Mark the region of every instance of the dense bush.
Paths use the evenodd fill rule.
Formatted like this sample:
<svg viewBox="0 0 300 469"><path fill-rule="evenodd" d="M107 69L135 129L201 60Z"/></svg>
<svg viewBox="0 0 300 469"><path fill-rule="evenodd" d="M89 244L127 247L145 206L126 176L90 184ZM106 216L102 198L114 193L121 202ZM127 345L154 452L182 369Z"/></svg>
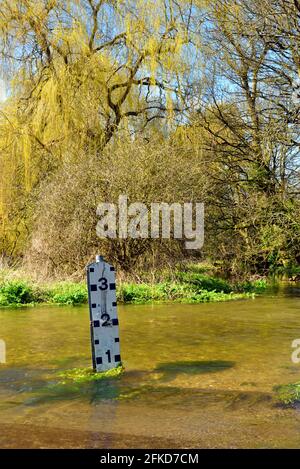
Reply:
<svg viewBox="0 0 300 469"><path fill-rule="evenodd" d="M0 306L19 305L28 304L41 301L41 297L40 293L27 283L23 281L13 280L0 285Z"/></svg>
<svg viewBox="0 0 300 469"><path fill-rule="evenodd" d="M49 288L49 298L51 302L59 304L75 305L85 303L87 302L88 298L87 288L85 284L77 283L79 284L67 282L62 282Z"/></svg>

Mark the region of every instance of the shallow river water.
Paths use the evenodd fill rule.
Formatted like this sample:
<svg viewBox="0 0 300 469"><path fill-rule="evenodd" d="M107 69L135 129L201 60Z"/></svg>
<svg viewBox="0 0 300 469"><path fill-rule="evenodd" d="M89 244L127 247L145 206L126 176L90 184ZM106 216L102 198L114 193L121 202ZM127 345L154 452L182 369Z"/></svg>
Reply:
<svg viewBox="0 0 300 469"><path fill-rule="evenodd" d="M0 339L6 343L6 364L0 364L0 447L15 448L78 448L82 447L95 448L141 447L146 448L225 448L248 447L253 448L300 447L300 411L296 408L284 408L275 402L273 386L300 380L300 364L293 364L291 360L293 339L300 338L300 290L293 288L291 292L286 291L252 300L194 305L131 305L119 307L121 353L125 371L119 378L73 386L57 385L57 373L66 369L90 366L89 317L87 307L41 307L0 310Z"/></svg>

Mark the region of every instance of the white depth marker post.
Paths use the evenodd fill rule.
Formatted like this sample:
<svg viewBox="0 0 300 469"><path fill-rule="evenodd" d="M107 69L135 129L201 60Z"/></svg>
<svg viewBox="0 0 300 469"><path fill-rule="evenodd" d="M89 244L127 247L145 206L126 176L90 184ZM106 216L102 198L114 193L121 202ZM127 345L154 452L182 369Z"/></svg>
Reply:
<svg viewBox="0 0 300 469"><path fill-rule="evenodd" d="M116 288L115 271L114 267L104 261L103 256L96 256L96 262L87 266L87 278L90 316L91 330L91 340L93 367L95 371L100 372L115 368L121 364L118 322L116 296Z"/></svg>
<svg viewBox="0 0 300 469"><path fill-rule="evenodd" d="M5 364L6 362L6 345L4 340L0 339L0 364Z"/></svg>

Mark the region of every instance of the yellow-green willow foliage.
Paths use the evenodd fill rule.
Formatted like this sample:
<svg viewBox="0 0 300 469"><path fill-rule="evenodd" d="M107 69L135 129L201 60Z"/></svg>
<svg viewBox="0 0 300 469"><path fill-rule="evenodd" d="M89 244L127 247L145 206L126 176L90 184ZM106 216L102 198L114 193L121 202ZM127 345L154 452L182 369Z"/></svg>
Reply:
<svg viewBox="0 0 300 469"><path fill-rule="evenodd" d="M2 2L0 26L3 56L11 67L13 93L20 97L19 111L30 135L50 150L58 143L58 157L72 144L83 146L91 143L98 152L113 137L120 126L130 118L134 121L151 119L154 114L171 111L175 97L174 92L179 72L185 72L188 65L183 62L182 47L188 44L188 28L179 14L175 15L173 2L157 1L117 1L109 3L95 0L83 1L62 1L11 0ZM181 2L181 15L186 5L190 7L189 2Z"/></svg>
<svg viewBox="0 0 300 469"><path fill-rule="evenodd" d="M157 117L174 117L174 110L182 105L178 85L180 81L180 75L187 72L189 65L184 59L184 48L189 46L189 22L184 20L191 14L192 2L181 1L179 10L174 1L156 0L117 0L109 2L98 0L2 0L0 15L0 58L9 80L10 97L2 107L0 119L0 164L1 168L0 185L0 218L2 239L7 239L8 246L3 246L3 251L12 253L16 249L16 236L21 247L24 233L30 231L31 208L40 181L47 177L64 162L75 164L85 153L98 156L100 166L102 151L110 141L122 138L122 130L138 132Z"/></svg>
<svg viewBox="0 0 300 469"><path fill-rule="evenodd" d="M30 128L21 120L18 114L16 100L10 99L4 105L0 106L0 251L9 256L20 254L25 240L28 235L28 231L27 220L30 209L29 201L31 192L37 183L41 174L45 172L46 159L40 163L41 153L39 153L39 146L36 141L32 136Z"/></svg>

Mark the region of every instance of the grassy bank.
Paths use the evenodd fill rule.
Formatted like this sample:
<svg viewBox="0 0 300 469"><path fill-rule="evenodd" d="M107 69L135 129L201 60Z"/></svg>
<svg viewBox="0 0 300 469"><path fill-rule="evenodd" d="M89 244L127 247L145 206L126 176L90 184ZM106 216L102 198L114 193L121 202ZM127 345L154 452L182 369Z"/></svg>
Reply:
<svg viewBox="0 0 300 469"><path fill-rule="evenodd" d="M157 277L150 282L147 276L138 282L128 281L119 281L117 292L117 298L120 303L131 303L140 304L154 302L173 302L198 303L234 300L252 297L257 293L264 291L268 285L265 280L248 281L241 283L228 281L205 272L203 266L191 265L182 270L174 270L170 272L160 272ZM41 283L20 277L16 278L8 272L2 272L0 279L0 306L4 307L40 304L44 303L48 304L77 305L87 303L88 299L86 282L72 282L68 281Z"/></svg>

